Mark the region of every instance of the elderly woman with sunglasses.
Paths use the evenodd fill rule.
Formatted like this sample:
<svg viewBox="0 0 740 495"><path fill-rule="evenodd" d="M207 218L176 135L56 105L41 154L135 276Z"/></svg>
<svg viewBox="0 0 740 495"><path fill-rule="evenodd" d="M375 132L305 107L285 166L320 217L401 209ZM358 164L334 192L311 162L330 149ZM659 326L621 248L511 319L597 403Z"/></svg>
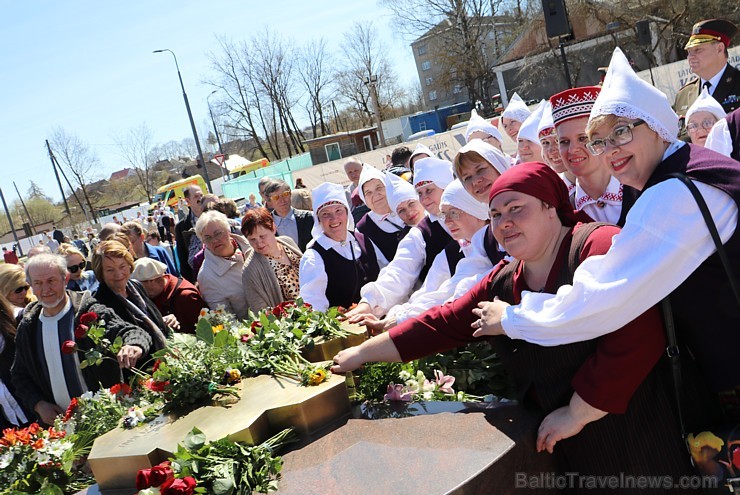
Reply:
<svg viewBox="0 0 740 495"><path fill-rule="evenodd" d="M592 109L587 130L591 140L588 146L623 184L639 191L639 196L627 214L623 230L614 239L610 250L603 256L584 261L575 272L572 285L564 287L555 294L526 293L515 307L497 301L485 303L480 311L484 333L497 334L504 332L511 338L551 346L587 340L612 332L665 297L670 296L679 344L691 350L681 355L690 356L702 372L709 400L696 397L706 416L693 425L704 426L714 418L715 404L722 402L727 419L740 421L740 370L737 366L737 351L740 347L740 311L699 207L685 185L669 174L679 172L692 179L707 205L733 268L740 266L740 235L737 226L740 197L740 163L707 149L678 141L678 118L664 94L636 76L621 50L615 49L601 92Z"/></svg>
<svg viewBox="0 0 740 495"><path fill-rule="evenodd" d="M93 270L86 270L87 263L81 251L71 244L62 243L56 253L64 256L66 260L69 277L67 284L67 289L75 291L83 291L87 290L93 293L97 291L99 284Z"/></svg>
<svg viewBox="0 0 740 495"><path fill-rule="evenodd" d="M220 306L240 319L248 318L249 307L244 295L242 279L242 272L244 263L252 249L246 239L240 235L231 233L227 217L221 212L210 210L201 214L196 224L195 229L197 235L205 247L205 253L204 260L197 277L199 290L209 307L215 309Z"/></svg>
<svg viewBox="0 0 740 495"><path fill-rule="evenodd" d="M8 301L12 306L14 316L17 317L20 312L30 303L36 300L28 283L24 269L20 265L8 264L2 264L0 267L0 293L5 296Z"/></svg>

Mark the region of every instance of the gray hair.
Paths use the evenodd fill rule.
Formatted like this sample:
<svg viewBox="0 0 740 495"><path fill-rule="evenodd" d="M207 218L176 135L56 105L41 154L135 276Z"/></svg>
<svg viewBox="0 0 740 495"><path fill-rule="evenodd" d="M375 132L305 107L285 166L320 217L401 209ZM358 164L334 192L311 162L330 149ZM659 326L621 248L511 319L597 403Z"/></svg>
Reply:
<svg viewBox="0 0 740 495"><path fill-rule="evenodd" d="M208 225L212 223L216 223L222 226L227 233L231 232L228 218L222 213L215 210L209 210L199 217L195 227L195 231L198 238L202 240L202 232L206 227ZM66 264L65 269L66 271Z"/></svg>
<svg viewBox="0 0 740 495"><path fill-rule="evenodd" d="M26 277L29 282L32 282L30 274L32 268L37 267L52 267L58 269L63 280L67 274L67 263L65 257L60 255L43 253L35 256L26 262L25 269Z"/></svg>
<svg viewBox="0 0 740 495"><path fill-rule="evenodd" d="M264 189L266 185L270 183L272 180L272 178L266 176L261 178L258 182L258 188L261 193L264 193Z"/></svg>

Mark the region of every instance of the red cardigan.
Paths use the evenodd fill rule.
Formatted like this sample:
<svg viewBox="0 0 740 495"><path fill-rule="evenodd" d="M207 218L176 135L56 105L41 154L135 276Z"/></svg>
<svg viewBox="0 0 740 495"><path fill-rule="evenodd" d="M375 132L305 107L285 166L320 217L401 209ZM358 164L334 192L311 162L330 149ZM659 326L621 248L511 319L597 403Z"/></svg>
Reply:
<svg viewBox="0 0 740 495"><path fill-rule="evenodd" d="M665 348L665 339L662 317L657 308L653 307L631 322L620 329L596 339L597 345L596 352L585 361L571 381L573 388L587 403L601 410L611 413L624 413L633 394L659 360ZM488 300L491 283L499 270L506 264L503 260L486 276L468 292L459 298L444 305L432 308L418 317L410 319L391 329L389 333L403 360L407 361L458 347L475 340L472 336L473 330L470 326L477 318L472 312L479 301ZM604 226L595 230L589 237L581 252L581 261L589 256L605 254L610 248L613 236L620 231L617 227ZM562 243L545 288L546 292L555 293L558 287L553 287L558 276L558 270L567 254L566 243ZM512 304L519 304L522 290L530 290L525 284L521 265L514 277L515 301L506 301Z"/></svg>

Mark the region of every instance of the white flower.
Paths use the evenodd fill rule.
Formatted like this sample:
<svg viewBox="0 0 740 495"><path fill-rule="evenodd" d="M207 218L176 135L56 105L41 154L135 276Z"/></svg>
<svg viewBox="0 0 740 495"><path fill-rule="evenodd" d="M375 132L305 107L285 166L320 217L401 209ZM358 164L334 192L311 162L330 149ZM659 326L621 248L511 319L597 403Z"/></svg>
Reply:
<svg viewBox="0 0 740 495"><path fill-rule="evenodd" d="M420 389L419 388L419 384L416 380L412 379L410 379L405 382L405 384L409 389L410 390L415 393L419 393Z"/></svg>
<svg viewBox="0 0 740 495"><path fill-rule="evenodd" d="M0 469L5 469L12 463L14 456L14 454L12 450L8 450L1 456L0 457Z"/></svg>
<svg viewBox="0 0 740 495"><path fill-rule="evenodd" d="M91 391L87 391L80 396L80 400L81 399L89 400L93 398L93 394Z"/></svg>
<svg viewBox="0 0 740 495"><path fill-rule="evenodd" d="M51 442L46 446L45 451L52 456L59 458L68 450L72 447L72 442L66 441L54 441L56 442Z"/></svg>
<svg viewBox="0 0 740 495"><path fill-rule="evenodd" d="M421 387L422 392L426 393L435 391L437 387L436 383L425 379Z"/></svg>
<svg viewBox="0 0 740 495"><path fill-rule="evenodd" d="M431 400L434 396L434 395L433 391L425 391L423 394L424 401L425 400Z"/></svg>
<svg viewBox="0 0 740 495"><path fill-rule="evenodd" d="M406 370L402 370L399 374L399 378L403 381L405 382L409 380L411 378L411 374L407 371Z"/></svg>
<svg viewBox="0 0 740 495"><path fill-rule="evenodd" d="M43 465L48 463L51 462L51 457L48 453L40 451L36 451L36 458L35 462L40 465Z"/></svg>
<svg viewBox="0 0 740 495"><path fill-rule="evenodd" d="M160 493L160 489L155 487L151 487L153 488L148 488L140 490L137 495L159 495Z"/></svg>

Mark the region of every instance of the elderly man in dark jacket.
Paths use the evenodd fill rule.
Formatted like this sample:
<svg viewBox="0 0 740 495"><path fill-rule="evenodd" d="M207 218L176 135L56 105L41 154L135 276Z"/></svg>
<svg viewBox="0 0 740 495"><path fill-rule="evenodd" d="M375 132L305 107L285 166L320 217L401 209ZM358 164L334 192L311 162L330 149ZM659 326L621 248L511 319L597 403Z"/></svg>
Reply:
<svg viewBox="0 0 740 495"><path fill-rule="evenodd" d="M18 398L24 406L36 413L40 420L47 424L52 424L56 415L64 411L72 399L87 391L95 391L101 386L108 387L122 381L122 368L134 367L141 356L149 351L152 339L144 329L125 322L109 308L99 303L87 292L73 292L65 290L68 277L65 257L41 253L26 263L26 274L38 299L26 308L17 330L15 361L11 370L12 380L16 388ZM96 313L85 317L95 319L89 325L105 320L106 336L112 342L120 336L124 344L117 354L117 362L106 360L98 366L81 367L80 362L84 360L84 351L93 348L93 341L79 329L81 315Z"/></svg>

